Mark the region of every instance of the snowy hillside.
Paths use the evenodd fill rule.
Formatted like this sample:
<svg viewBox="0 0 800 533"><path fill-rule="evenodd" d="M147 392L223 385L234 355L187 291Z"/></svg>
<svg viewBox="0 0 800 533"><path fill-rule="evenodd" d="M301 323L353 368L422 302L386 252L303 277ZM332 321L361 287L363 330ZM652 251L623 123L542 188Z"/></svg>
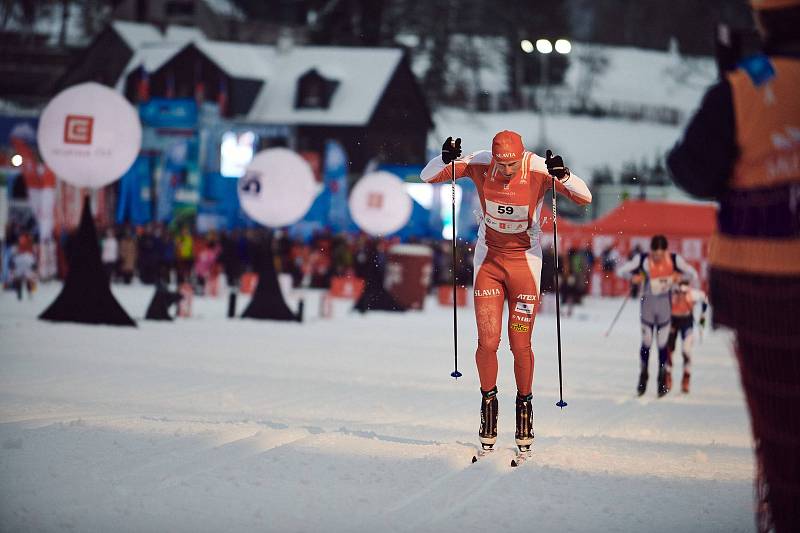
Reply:
<svg viewBox="0 0 800 533"><path fill-rule="evenodd" d="M224 299L195 299L195 317L168 324L140 321L137 330L44 323L34 317L55 297L57 285L44 286L33 302L18 303L9 292L0 296L0 531L366 531L618 531L751 531L753 465L748 421L727 336L707 333L696 349L693 393L656 399L653 384L641 400L634 395L638 366L638 310L629 304L615 332L606 340L602 335L620 301L595 299L564 322L564 394L569 406L561 412L556 406L558 387L553 315L539 316L534 338L537 365L534 392L536 441L534 459L516 470L507 466L513 444L513 386L511 356L504 340L500 355L500 454L471 466L477 440L479 389L472 356L476 333L471 308L459 312L462 380L452 381L451 311L430 301L426 311L405 314L348 315L346 302L338 303L332 320L316 318L318 293L307 294L307 320L303 325L224 319ZM118 298L133 316L141 318L150 296L150 288L115 288Z"/></svg>
<svg viewBox="0 0 800 533"><path fill-rule="evenodd" d="M601 119L576 116L559 115L545 117L547 145L554 150L563 154L567 163L575 173L589 180L594 169L608 167L616 173L627 163L645 160L651 163L670 149L679 138L683 127L678 127L611 118ZM540 117L534 112L474 113L445 107L434 114L435 129L429 137L428 146L431 155L440 153L443 140L449 136L461 137L465 153L477 150L490 149L493 136L499 131L508 129L520 132L528 149L535 149L539 141Z"/></svg>

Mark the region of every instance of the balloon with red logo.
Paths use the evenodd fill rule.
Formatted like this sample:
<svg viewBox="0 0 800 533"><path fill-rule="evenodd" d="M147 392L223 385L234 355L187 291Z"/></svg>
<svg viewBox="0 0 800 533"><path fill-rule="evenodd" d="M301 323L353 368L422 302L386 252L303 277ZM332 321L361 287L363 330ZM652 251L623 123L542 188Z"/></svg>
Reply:
<svg viewBox="0 0 800 533"><path fill-rule="evenodd" d="M402 229L408 222L411 216L413 205L401 179L394 174L382 170L364 175L356 184L351 193L348 203L353 220L364 232L374 236L388 235Z"/></svg>
<svg viewBox="0 0 800 533"><path fill-rule="evenodd" d="M39 150L44 161L59 177L75 186L99 188L120 178L132 165L139 153L142 137L142 128L137 111L121 94L101 84L90 82L70 87L56 95L44 109L40 118L37 135Z"/></svg>
<svg viewBox="0 0 800 533"><path fill-rule="evenodd" d="M269 227L281 227L293 224L301 219L309 210L319 190L310 165L296 153L286 148L271 148L259 152L248 165L244 175L239 179L238 190L240 204L246 213L257 222Z"/></svg>

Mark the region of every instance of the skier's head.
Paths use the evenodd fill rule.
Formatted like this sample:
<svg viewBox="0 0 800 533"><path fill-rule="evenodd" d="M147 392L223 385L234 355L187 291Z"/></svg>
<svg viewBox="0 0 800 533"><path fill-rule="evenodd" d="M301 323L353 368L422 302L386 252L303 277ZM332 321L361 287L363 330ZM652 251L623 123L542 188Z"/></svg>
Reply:
<svg viewBox="0 0 800 533"><path fill-rule="evenodd" d="M650 246L651 254L654 260L659 261L665 257L668 246L668 242L665 236L661 234L659 234L652 237Z"/></svg>
<svg viewBox="0 0 800 533"><path fill-rule="evenodd" d="M524 146L521 137L518 133L508 130L504 130L495 135L492 142L492 155L501 174L507 179L511 179L520 169L524 150Z"/></svg>
<svg viewBox="0 0 800 533"><path fill-rule="evenodd" d="M800 0L750 0L756 26L767 46L785 43L800 42L800 32L797 28L800 24Z"/></svg>
<svg viewBox="0 0 800 533"><path fill-rule="evenodd" d="M678 287L681 292L688 292L690 287L690 283L688 279L686 278L681 278L678 283Z"/></svg>

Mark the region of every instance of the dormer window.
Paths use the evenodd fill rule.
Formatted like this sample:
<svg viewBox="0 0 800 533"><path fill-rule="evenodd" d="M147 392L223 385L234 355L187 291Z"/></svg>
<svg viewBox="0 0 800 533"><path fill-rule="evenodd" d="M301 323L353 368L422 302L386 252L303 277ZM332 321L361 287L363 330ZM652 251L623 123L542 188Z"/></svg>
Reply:
<svg viewBox="0 0 800 533"><path fill-rule="evenodd" d="M315 69L311 69L298 78L295 102L295 109L329 109L333 94L340 83L336 80L324 77Z"/></svg>

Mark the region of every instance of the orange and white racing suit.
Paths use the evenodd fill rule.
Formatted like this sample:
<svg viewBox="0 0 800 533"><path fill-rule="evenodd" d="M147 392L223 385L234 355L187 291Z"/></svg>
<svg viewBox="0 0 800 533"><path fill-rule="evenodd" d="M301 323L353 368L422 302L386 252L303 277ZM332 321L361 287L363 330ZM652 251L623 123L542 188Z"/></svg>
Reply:
<svg viewBox="0 0 800 533"><path fill-rule="evenodd" d="M479 151L455 161L455 178L470 177L476 185L482 209L474 259L474 303L478 335L476 359L482 391L487 392L495 388L498 370L497 353L500 341L503 309L503 304L507 299L509 312L508 336L514 359L514 371L518 392L523 395L531 394L534 365L534 356L531 347L531 339L535 317L538 309L542 260L540 218L545 192L552 187L552 179L547 171L544 158L531 152L524 152L520 171L509 180L500 173L490 151ZM591 203L592 196L584 181L572 174L562 181L556 180L556 190L580 205ZM446 182L452 179L452 169L439 156L428 163L420 175L428 183Z"/></svg>

